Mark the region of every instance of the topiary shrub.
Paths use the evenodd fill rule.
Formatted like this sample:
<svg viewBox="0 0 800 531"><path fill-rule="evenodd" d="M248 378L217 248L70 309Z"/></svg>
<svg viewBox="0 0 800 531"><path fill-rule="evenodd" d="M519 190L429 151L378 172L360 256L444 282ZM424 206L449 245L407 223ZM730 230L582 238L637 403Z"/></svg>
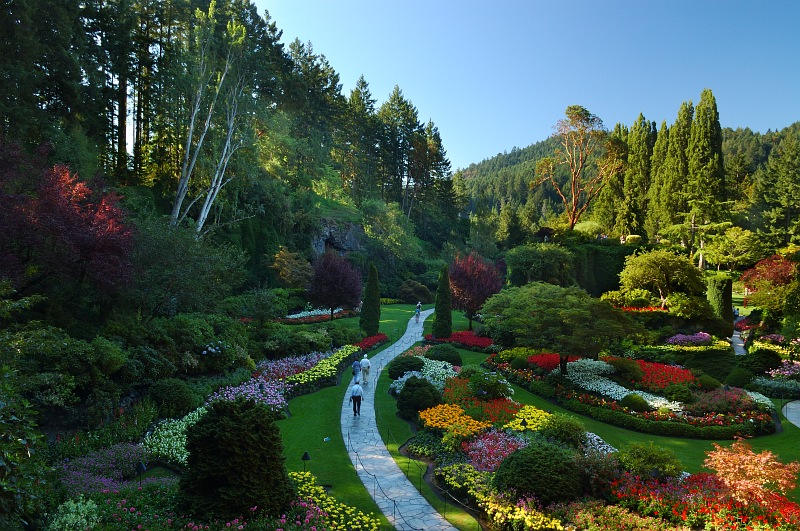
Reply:
<svg viewBox="0 0 800 531"><path fill-rule="evenodd" d="M630 393L623 398L623 399L619 401L619 405L627 408L633 411L639 412L643 412L652 411L653 409L646 401L642 396L635 393Z"/></svg>
<svg viewBox="0 0 800 531"><path fill-rule="evenodd" d="M530 445L511 454L499 466L492 481L494 486L501 491L513 490L515 498L533 494L543 507L556 502L573 500L581 494L581 479L574 452L558 444L543 440L533 440Z"/></svg>
<svg viewBox="0 0 800 531"><path fill-rule="evenodd" d="M424 365L424 361L419 356L400 356L393 359L386 367L387 373L390 379L396 380L407 372L420 371Z"/></svg>
<svg viewBox="0 0 800 531"><path fill-rule="evenodd" d="M776 351L764 348L758 348L756 347L751 349L746 356L739 356L737 359L737 366L747 370L756 375L760 375L770 370L778 368L783 361L781 357Z"/></svg>
<svg viewBox="0 0 800 531"><path fill-rule="evenodd" d="M442 397L440 392L427 380L415 376L408 379L398 397L397 402L398 413L400 417L409 420L416 420L418 412L433 407L442 403Z"/></svg>
<svg viewBox="0 0 800 531"><path fill-rule="evenodd" d="M693 399L693 394L688 385L675 383L666 387L663 392L665 397L666 398L671 401L675 401L685 403L690 403Z"/></svg>
<svg viewBox="0 0 800 531"><path fill-rule="evenodd" d="M604 360L615 369L615 376L627 382L637 382L642 380L644 376L644 372L640 365L635 360L624 358L618 358L608 358Z"/></svg>
<svg viewBox="0 0 800 531"><path fill-rule="evenodd" d="M428 304L433 301L433 297L428 287L415 280L406 280L397 288L397 297L399 300L408 304L415 304L420 301L424 304Z"/></svg>
<svg viewBox="0 0 800 531"><path fill-rule="evenodd" d="M150 387L149 394L152 401L157 405L159 417L166 418L176 418L181 417L200 406L202 402L201 397L196 395L190 387L185 381L175 378L167 378L156 382Z"/></svg>
<svg viewBox="0 0 800 531"><path fill-rule="evenodd" d="M207 518L231 518L246 514L255 506L266 514L281 514L289 508L294 495L292 484L286 470L282 439L273 414L265 404L240 399L235 401L217 401L210 405L207 413L188 429L186 446L188 453L187 469L179 482L179 498L182 508L194 515Z"/></svg>
<svg viewBox="0 0 800 531"><path fill-rule="evenodd" d="M525 357L521 356L522 357L516 357L511 360L510 365L511 370L527 370L531 367L526 356Z"/></svg>
<svg viewBox="0 0 800 531"><path fill-rule="evenodd" d="M725 381L726 384L733 387L744 388L753 379L754 375L753 373L746 369L741 367L735 367L727 377Z"/></svg>
<svg viewBox="0 0 800 531"><path fill-rule="evenodd" d="M368 337L378 334L379 330L381 310L380 303L380 289L377 267L370 261L368 272L368 276L364 294L359 323L360 327Z"/></svg>
<svg viewBox="0 0 800 531"><path fill-rule="evenodd" d="M682 471L682 465L675 452L667 448L656 446L652 442L644 443L635 442L624 446L618 452L616 456L623 469L641 477L678 477Z"/></svg>
<svg viewBox="0 0 800 531"><path fill-rule="evenodd" d="M722 385L719 380L707 374L701 374L695 378L699 389L705 391L709 391L717 389Z"/></svg>
<svg viewBox="0 0 800 531"><path fill-rule="evenodd" d="M566 415L561 413L552 413L543 420L537 431L543 437L547 439L558 441L571 447L578 448L582 444L586 431L582 423L576 418L570 415Z"/></svg>
<svg viewBox="0 0 800 531"><path fill-rule="evenodd" d="M437 344L429 348L425 354L425 357L432 360L445 361L455 366L463 366L463 361L461 355L458 351L457 348L450 344Z"/></svg>

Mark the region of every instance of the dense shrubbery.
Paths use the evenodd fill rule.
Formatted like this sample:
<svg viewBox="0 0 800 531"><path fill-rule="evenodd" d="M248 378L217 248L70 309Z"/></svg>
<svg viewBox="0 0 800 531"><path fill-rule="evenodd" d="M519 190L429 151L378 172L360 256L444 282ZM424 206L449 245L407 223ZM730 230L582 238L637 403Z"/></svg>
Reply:
<svg viewBox="0 0 800 531"><path fill-rule="evenodd" d="M414 356L399 356L390 361L386 368L389 379L396 380L407 372L419 371L424 367L424 362L420 357Z"/></svg>
<svg viewBox="0 0 800 531"><path fill-rule="evenodd" d="M459 366L463 365L462 357L456 348L449 344L432 345L426 352L424 356L431 360L445 361L455 366Z"/></svg>
<svg viewBox="0 0 800 531"><path fill-rule="evenodd" d="M397 398L397 402L398 414L403 418L409 420L415 420L419 412L437 405L442 402L441 392L428 381L426 379L415 377L411 377L406 381L404 386Z"/></svg>
<svg viewBox="0 0 800 531"><path fill-rule="evenodd" d="M149 395L158 408L159 416L163 418L177 418L185 415L200 405L202 398L196 395L185 381L174 378L168 378L155 382L150 388Z"/></svg>

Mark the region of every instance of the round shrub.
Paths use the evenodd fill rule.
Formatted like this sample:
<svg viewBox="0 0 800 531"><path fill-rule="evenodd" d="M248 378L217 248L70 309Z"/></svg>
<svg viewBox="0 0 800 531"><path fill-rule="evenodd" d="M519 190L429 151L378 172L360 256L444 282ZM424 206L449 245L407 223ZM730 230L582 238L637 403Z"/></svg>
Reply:
<svg viewBox="0 0 800 531"><path fill-rule="evenodd" d="M644 443L633 442L620 449L616 456L623 469L641 477L655 476L660 477L678 477L682 471L682 465L675 452L667 448L656 446L652 442Z"/></svg>
<svg viewBox="0 0 800 531"><path fill-rule="evenodd" d="M753 373L746 369L741 367L734 367L727 377L725 383L730 386L735 387L743 388L753 379L754 375Z"/></svg>
<svg viewBox="0 0 800 531"><path fill-rule="evenodd" d="M717 379L707 374L702 374L696 377L696 381L699 388L704 391L709 391L717 389L723 385Z"/></svg>
<svg viewBox="0 0 800 531"><path fill-rule="evenodd" d="M619 402L620 406L625 407L633 411L639 412L643 412L652 411L653 408L650 406L642 396L635 393L629 393Z"/></svg>
<svg viewBox="0 0 800 531"><path fill-rule="evenodd" d="M693 400L693 395L691 390L688 385L675 383L666 387L663 392L665 397L666 398L671 401L675 401L679 402L688 403Z"/></svg>
<svg viewBox="0 0 800 531"><path fill-rule="evenodd" d="M578 448L582 444L586 431L582 423L573 416L560 413L554 413L546 416L538 430L539 434L547 439L555 440L574 448Z"/></svg>
<svg viewBox="0 0 800 531"><path fill-rule="evenodd" d="M176 418L181 417L200 406L202 401L200 397L196 395L185 381L175 378L167 378L156 382L150 387L149 394L152 401L157 405L159 417L166 418Z"/></svg>
<svg viewBox="0 0 800 531"><path fill-rule="evenodd" d="M760 375L777 368L782 364L782 358L776 351L764 348L764 349L752 347L746 356L741 356L737 358L737 365L749 371L755 375Z"/></svg>
<svg viewBox="0 0 800 531"><path fill-rule="evenodd" d="M501 374L487 372L483 374L476 374L469 379L469 385L470 389L476 398L483 401L487 401L500 398L509 398L513 395L514 391L508 381Z"/></svg>
<svg viewBox="0 0 800 531"><path fill-rule="evenodd" d="M641 381L644 376L644 372L640 365L635 360L624 358L610 358L603 360L615 368L615 375L623 380L630 382L634 382Z"/></svg>
<svg viewBox="0 0 800 531"><path fill-rule="evenodd" d="M409 279L403 282L397 289L397 298L406 303L411 304L415 304L419 302L426 304L433 302L433 297L428 287L414 280Z"/></svg>
<svg viewBox="0 0 800 531"><path fill-rule="evenodd" d="M515 496L534 495L543 506L556 502L573 500L581 494L581 479L574 452L558 444L542 440L533 440L530 445L513 453L501 463L493 479L493 484L499 491L514 490Z"/></svg>
<svg viewBox="0 0 800 531"><path fill-rule="evenodd" d="M488 370L478 365L469 364L471 365L463 365L459 373L459 377L465 379L470 379L474 376L479 374L481 375L488 372Z"/></svg>
<svg viewBox="0 0 800 531"><path fill-rule="evenodd" d="M281 514L289 508L294 494L292 485L285 467L284 450L280 432L275 422L275 416L265 404L240 399L235 401L216 401L209 406L208 412L187 430L187 470L179 481L179 497L182 507L194 515L207 518L232 518L248 513L249 509L255 506L266 514Z"/></svg>
<svg viewBox="0 0 800 531"><path fill-rule="evenodd" d="M450 344L438 344L429 348L425 354L425 357L432 360L445 361L455 366L460 366L464 364L461 356L456 347Z"/></svg>
<svg viewBox="0 0 800 531"><path fill-rule="evenodd" d="M424 361L419 356L400 356L393 359L386 367L388 376L393 380L396 380L407 372L420 371L424 365Z"/></svg>
<svg viewBox="0 0 800 531"><path fill-rule="evenodd" d="M442 403L442 396L435 386L425 379L414 376L408 379L398 397L397 402L398 413L400 417L409 420L416 420L418 412L433 407Z"/></svg>
<svg viewBox="0 0 800 531"><path fill-rule="evenodd" d="M516 357L511 360L510 365L511 370L525 370L529 369L530 365L526 357Z"/></svg>

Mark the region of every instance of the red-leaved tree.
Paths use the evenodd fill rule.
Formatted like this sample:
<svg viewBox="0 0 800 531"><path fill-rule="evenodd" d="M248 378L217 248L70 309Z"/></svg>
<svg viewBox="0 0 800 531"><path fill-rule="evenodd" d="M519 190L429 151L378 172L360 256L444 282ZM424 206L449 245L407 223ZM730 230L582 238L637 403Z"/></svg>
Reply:
<svg viewBox="0 0 800 531"><path fill-rule="evenodd" d="M473 252L465 257L457 255L450 267L450 284L454 309L462 310L469 321L469 330L472 330L472 320L478 311L489 297L499 292L502 286L502 279L496 266Z"/></svg>
<svg viewBox="0 0 800 531"><path fill-rule="evenodd" d="M0 198L3 206L0 221L0 276L10 278L21 294L48 280L79 288L86 282L105 292L114 292L129 282L133 273L129 255L132 244L132 232L125 219L125 214L118 204L119 197L113 193L95 193L86 182L81 181L64 166L31 170L31 163L23 163L24 155L17 151L18 158L0 174ZM0 159L5 160L14 151L4 145Z"/></svg>
<svg viewBox="0 0 800 531"><path fill-rule="evenodd" d="M797 277L797 264L785 257L777 254L760 261L752 268L743 272L741 280L750 293L744 301L748 304L752 304L770 312L776 317L782 313L786 296L791 284Z"/></svg>
<svg viewBox="0 0 800 531"><path fill-rule="evenodd" d="M321 308L330 308L332 321L335 308L339 306L351 309L357 307L361 299L362 281L360 274L346 259L332 252L327 252L316 259L314 266L314 271L308 291L309 301Z"/></svg>

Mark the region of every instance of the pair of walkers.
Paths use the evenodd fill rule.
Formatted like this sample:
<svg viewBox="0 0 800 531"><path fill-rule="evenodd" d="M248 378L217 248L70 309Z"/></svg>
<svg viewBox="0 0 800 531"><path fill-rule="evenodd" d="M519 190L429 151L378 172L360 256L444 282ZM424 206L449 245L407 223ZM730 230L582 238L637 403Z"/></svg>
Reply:
<svg viewBox="0 0 800 531"><path fill-rule="evenodd" d="M362 380L366 386L368 382L371 363L366 354L364 354L363 359L355 361L352 366L353 370L353 385L350 390L350 402L352 403L354 416L360 416L361 403L363 398L363 389L361 385Z"/></svg>

